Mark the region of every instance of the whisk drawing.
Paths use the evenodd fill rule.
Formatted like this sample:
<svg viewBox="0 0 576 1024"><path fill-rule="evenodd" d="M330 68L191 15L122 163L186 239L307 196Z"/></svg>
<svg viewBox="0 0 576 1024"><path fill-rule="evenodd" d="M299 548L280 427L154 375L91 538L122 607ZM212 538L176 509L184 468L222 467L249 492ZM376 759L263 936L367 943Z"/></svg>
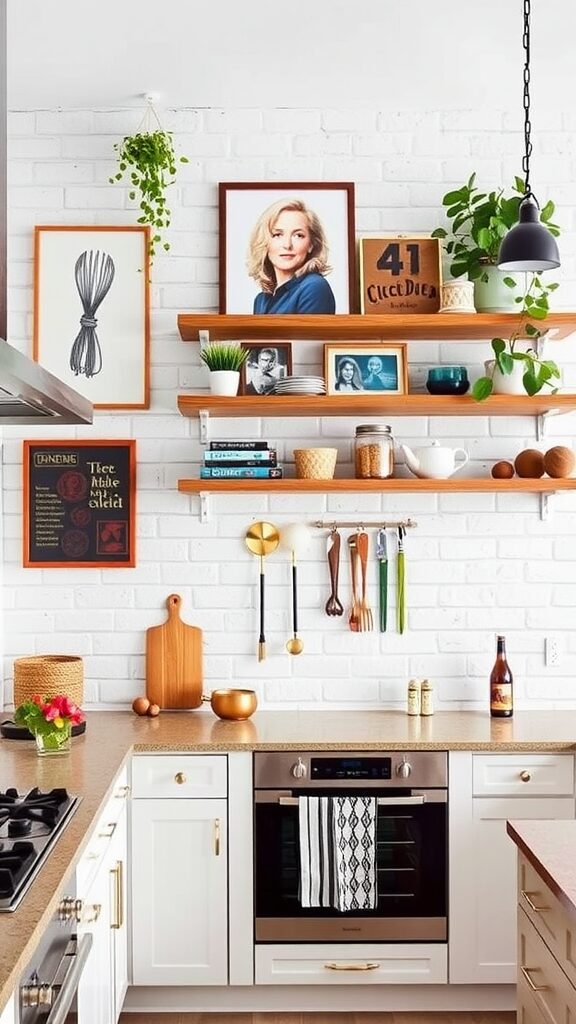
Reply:
<svg viewBox="0 0 576 1024"><path fill-rule="evenodd" d="M75 279L83 310L80 320L80 329L72 345L69 364L72 371L77 376L82 374L90 378L100 373L102 366L102 353L96 329L98 323L96 313L111 288L115 273L114 261L110 255L98 250L88 250L81 253L75 264Z"/></svg>

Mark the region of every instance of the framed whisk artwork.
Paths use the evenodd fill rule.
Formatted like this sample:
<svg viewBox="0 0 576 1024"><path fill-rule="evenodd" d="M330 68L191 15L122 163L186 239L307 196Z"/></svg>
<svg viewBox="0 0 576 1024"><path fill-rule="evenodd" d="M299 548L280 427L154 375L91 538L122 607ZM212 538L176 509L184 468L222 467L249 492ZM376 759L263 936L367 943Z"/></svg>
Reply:
<svg viewBox="0 0 576 1024"><path fill-rule="evenodd" d="M96 409L144 409L149 407L149 228L145 226L42 226L35 227L34 286L34 359L46 369L89 399Z"/></svg>

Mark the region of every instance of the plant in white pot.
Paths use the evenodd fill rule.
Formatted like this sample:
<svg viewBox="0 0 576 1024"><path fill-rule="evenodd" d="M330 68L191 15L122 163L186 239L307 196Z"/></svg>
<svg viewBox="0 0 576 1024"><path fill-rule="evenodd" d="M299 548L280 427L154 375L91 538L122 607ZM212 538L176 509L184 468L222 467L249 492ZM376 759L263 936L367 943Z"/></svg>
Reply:
<svg viewBox="0 0 576 1024"><path fill-rule="evenodd" d="M201 349L200 356L210 371L210 383L211 391L214 395L227 396L235 396L238 392L240 377L240 371L245 363L249 353L249 349L244 349L235 344L211 343L206 345Z"/></svg>
<svg viewBox="0 0 576 1024"><path fill-rule="evenodd" d="M511 333L508 339L494 338L491 343L495 358L485 363L486 374L474 382L471 394L476 400L482 401L494 393L535 395L547 387L550 393L555 393L561 376L559 368L554 361L540 358L538 342L547 333L545 327L537 327L531 320L543 322L549 313L549 295L558 288L558 283L544 284L538 274L525 275L530 279L524 295L515 299L521 306L517 327Z"/></svg>
<svg viewBox="0 0 576 1024"><path fill-rule="evenodd" d="M450 273L455 279L466 275L474 284L474 300L477 311L492 312L511 311L515 303L523 300L512 294L518 286L517 280L504 274L497 266L499 249L503 238L518 221L520 203L525 193L523 178L515 177L512 195L504 195L504 189L482 192L476 186L475 171L463 186L446 194L442 201L447 217L452 223L449 230L441 226L432 232L432 237L443 239L445 251L450 258ZM559 236L560 228L551 221L555 210L554 202L550 201L540 210L540 219L554 236Z"/></svg>

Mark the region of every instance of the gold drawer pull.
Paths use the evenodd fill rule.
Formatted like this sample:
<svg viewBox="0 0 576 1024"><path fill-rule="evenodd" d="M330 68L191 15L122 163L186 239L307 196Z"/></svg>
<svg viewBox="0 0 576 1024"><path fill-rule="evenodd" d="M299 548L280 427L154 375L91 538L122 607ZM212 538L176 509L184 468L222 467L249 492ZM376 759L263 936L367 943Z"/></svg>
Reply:
<svg viewBox="0 0 576 1024"><path fill-rule="evenodd" d="M521 890L521 895L525 900L532 911L536 913L540 913L549 910L550 908L546 906L536 906L532 900L529 893L527 891Z"/></svg>
<svg viewBox="0 0 576 1024"><path fill-rule="evenodd" d="M214 821L214 848L215 856L220 856L220 819L216 818Z"/></svg>
<svg viewBox="0 0 576 1024"><path fill-rule="evenodd" d="M524 770L520 772L520 778L523 782L528 783L531 779L531 773L526 770Z"/></svg>
<svg viewBox="0 0 576 1024"><path fill-rule="evenodd" d="M547 991L550 987L546 985L537 986L533 981L530 975L531 971L539 970L536 968L528 968L521 966L520 970L532 991L535 992Z"/></svg>
<svg viewBox="0 0 576 1024"><path fill-rule="evenodd" d="M186 781L186 777L184 773L182 772L177 772L175 776L175 779L176 783L180 785L185 783Z"/></svg>
<svg viewBox="0 0 576 1024"><path fill-rule="evenodd" d="M112 837L116 828L117 823L109 823L105 827L109 831L103 831L98 834L98 838L108 838Z"/></svg>
<svg viewBox="0 0 576 1024"><path fill-rule="evenodd" d="M347 964L345 963L329 962L324 964L324 968L335 971L371 971L379 968L380 964L376 962L354 963Z"/></svg>
<svg viewBox="0 0 576 1024"><path fill-rule="evenodd" d="M123 916L123 905L124 901L123 884L123 861L117 861L115 868L111 869L110 873L114 879L114 900L113 919L110 926L113 929L121 929L124 923Z"/></svg>

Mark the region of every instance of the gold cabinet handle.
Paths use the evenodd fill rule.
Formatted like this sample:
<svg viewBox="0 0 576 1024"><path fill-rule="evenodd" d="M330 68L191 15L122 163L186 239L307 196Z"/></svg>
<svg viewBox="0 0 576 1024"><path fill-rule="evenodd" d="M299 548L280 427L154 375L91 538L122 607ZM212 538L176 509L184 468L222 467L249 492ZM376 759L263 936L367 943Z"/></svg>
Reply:
<svg viewBox="0 0 576 1024"><path fill-rule="evenodd" d="M215 856L220 856L220 819L216 818L214 821L214 848Z"/></svg>
<svg viewBox="0 0 576 1024"><path fill-rule="evenodd" d="M520 772L520 780L526 783L530 781L531 779L531 773L526 770L524 770Z"/></svg>
<svg viewBox="0 0 576 1024"><path fill-rule="evenodd" d="M185 783L186 781L186 777L184 773L182 772L177 772L175 776L175 779L176 783L180 785Z"/></svg>
<svg viewBox="0 0 576 1024"><path fill-rule="evenodd" d="M531 898L529 893L524 890L520 890L522 896L525 900L532 911L536 913L540 913L550 909L549 907L545 906L539 906L535 905Z"/></svg>
<svg viewBox="0 0 576 1024"><path fill-rule="evenodd" d="M103 831L98 834L99 838L109 838L113 835L116 828L117 823L115 822L113 823L109 823L105 827L109 831Z"/></svg>
<svg viewBox="0 0 576 1024"><path fill-rule="evenodd" d="M530 988L534 992L548 991L549 986L545 985L536 985L533 981L531 977L531 972L539 969L537 968L527 968L520 965L520 970Z"/></svg>
<svg viewBox="0 0 576 1024"><path fill-rule="evenodd" d="M111 925L111 929L121 929L124 923L123 914L123 904L124 900L123 883L123 861L117 861L115 868L111 869L110 873L114 878L114 906L113 919Z"/></svg>
<svg viewBox="0 0 576 1024"><path fill-rule="evenodd" d="M345 963L329 962L324 964L324 968L335 971L371 971L379 968L380 964L376 962L350 963Z"/></svg>

